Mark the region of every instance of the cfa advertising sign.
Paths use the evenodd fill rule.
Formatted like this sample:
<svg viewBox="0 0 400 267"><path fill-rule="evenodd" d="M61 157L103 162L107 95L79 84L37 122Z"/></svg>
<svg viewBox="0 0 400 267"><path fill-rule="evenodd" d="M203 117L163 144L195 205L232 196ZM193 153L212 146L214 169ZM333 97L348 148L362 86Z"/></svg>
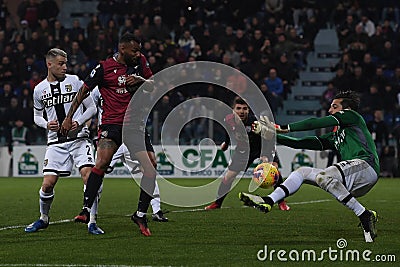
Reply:
<svg viewBox="0 0 400 267"><path fill-rule="evenodd" d="M155 153L157 161L157 170L159 174L166 178L216 178L222 176L226 171L231 158L232 149L225 152L214 146L154 146ZM13 156L13 177L40 177L42 176L44 156L45 156L46 146L20 146L14 147ZM320 152L306 150L304 151L278 146L277 149L281 164L280 170L283 176L287 177L291 171L301 166L311 166L319 168L326 168L326 160ZM107 177L127 178L132 177L129 171L122 162L118 162L114 167L113 173L107 174ZM251 177L253 168L260 162L255 161L249 168L244 176ZM78 168L74 168L71 173L71 177L80 177ZM141 177L140 173L133 175L136 177Z"/></svg>

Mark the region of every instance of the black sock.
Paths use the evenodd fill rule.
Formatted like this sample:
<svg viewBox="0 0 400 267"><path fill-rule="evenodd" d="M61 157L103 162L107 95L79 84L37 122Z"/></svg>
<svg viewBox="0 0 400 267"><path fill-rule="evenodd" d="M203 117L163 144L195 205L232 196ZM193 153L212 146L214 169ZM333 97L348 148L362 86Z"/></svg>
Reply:
<svg viewBox="0 0 400 267"><path fill-rule="evenodd" d="M264 200L266 204L268 204L272 207L274 204L273 200L268 196L266 197L262 197L263 201Z"/></svg>
<svg viewBox="0 0 400 267"><path fill-rule="evenodd" d="M279 185L283 183L283 178L280 172L279 173L279 177L276 184L275 183L274 188L275 190L278 186L279 188ZM284 198L280 200L279 199L278 204L284 201Z"/></svg>
<svg viewBox="0 0 400 267"><path fill-rule="evenodd" d="M217 199L215 202L221 207L224 200L226 196L229 192L231 188L233 181L226 181L225 179L221 181L217 194Z"/></svg>
<svg viewBox="0 0 400 267"><path fill-rule="evenodd" d="M365 209L365 211L359 216L358 216L361 221L369 219L370 215L371 217L371 212L369 210Z"/></svg>
<svg viewBox="0 0 400 267"><path fill-rule="evenodd" d="M103 181L104 173L103 171L98 169L94 167L91 172L88 178L86 189L84 193L84 207L86 207L91 208L96 197L98 193L98 191Z"/></svg>
<svg viewBox="0 0 400 267"><path fill-rule="evenodd" d="M150 202L153 198L153 194L155 186L155 176L154 178L146 177L143 176L141 180L141 186L140 184L141 190L138 205L138 211L141 212L146 213L148 209ZM148 193L152 192L151 193L151 194Z"/></svg>

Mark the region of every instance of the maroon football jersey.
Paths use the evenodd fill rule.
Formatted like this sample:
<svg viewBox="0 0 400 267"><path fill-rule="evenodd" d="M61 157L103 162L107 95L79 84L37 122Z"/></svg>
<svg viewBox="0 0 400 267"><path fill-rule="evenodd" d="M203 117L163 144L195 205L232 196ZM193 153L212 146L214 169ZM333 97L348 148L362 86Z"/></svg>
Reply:
<svg viewBox="0 0 400 267"><path fill-rule="evenodd" d="M91 90L98 86L103 102L102 124L111 124L122 125L123 123L125 113L132 96L126 89L126 80L128 70L128 66L120 63L116 61L116 54L114 56L104 61L102 61L96 66L85 80L85 85ZM138 65L129 67L129 74L134 74L142 77L148 79L152 76L152 72L144 55L141 55L140 63Z"/></svg>

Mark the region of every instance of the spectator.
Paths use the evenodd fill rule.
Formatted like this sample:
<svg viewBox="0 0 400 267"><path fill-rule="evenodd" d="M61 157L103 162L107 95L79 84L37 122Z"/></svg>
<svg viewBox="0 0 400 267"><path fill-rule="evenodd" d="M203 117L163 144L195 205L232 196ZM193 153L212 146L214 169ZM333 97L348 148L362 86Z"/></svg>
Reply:
<svg viewBox="0 0 400 267"><path fill-rule="evenodd" d="M158 43L162 42L170 35L170 31L166 25L164 24L163 24L161 16L157 15L155 15L153 20L154 24L150 28L149 38L151 39L155 39Z"/></svg>
<svg viewBox="0 0 400 267"><path fill-rule="evenodd" d="M84 53L80 48L79 44L77 41L73 41L69 50L68 55L69 55L68 60L70 66L73 70L74 73L77 73L78 70L80 65L86 63L87 61L87 57Z"/></svg>
<svg viewBox="0 0 400 267"><path fill-rule="evenodd" d="M85 36L85 30L81 27L79 19L75 19L74 18L72 27L69 31L69 36L70 40L77 40L80 33L81 34Z"/></svg>
<svg viewBox="0 0 400 267"><path fill-rule="evenodd" d="M66 30L59 20L55 20L52 34L56 43L57 44L59 45L61 43L68 31Z"/></svg>
<svg viewBox="0 0 400 267"><path fill-rule="evenodd" d="M39 5L38 19L40 20L44 19L51 23L52 24L56 19L59 13L59 9L57 4L56 1L52 0L43 0Z"/></svg>
<svg viewBox="0 0 400 267"><path fill-rule="evenodd" d="M227 50L229 49L229 45L234 43L235 41L235 36L233 31L233 27L228 25L229 26L226 26L224 34L218 37L218 41L222 49Z"/></svg>
<svg viewBox="0 0 400 267"><path fill-rule="evenodd" d="M236 36L234 42L236 45L236 50L240 53L245 51L246 50L249 43L249 41L246 36L244 31L241 29L237 29L236 34Z"/></svg>
<svg viewBox="0 0 400 267"><path fill-rule="evenodd" d="M383 68L391 70L394 69L398 61L398 54L397 50L393 45L391 41L386 41L383 46L379 57L380 59L379 61Z"/></svg>
<svg viewBox="0 0 400 267"><path fill-rule="evenodd" d="M17 118L17 119L14 124L9 133L8 144L8 149L10 154L12 154L14 145L15 146L31 145L31 135L29 129L24 125L24 121L20 118Z"/></svg>
<svg viewBox="0 0 400 267"><path fill-rule="evenodd" d="M366 14L363 14L361 18L361 20L358 25L362 26L362 32L366 33L369 37L370 37L375 34L375 26L374 22L371 21Z"/></svg>
<svg viewBox="0 0 400 267"><path fill-rule="evenodd" d="M377 66L375 74L373 75L371 79L371 83L375 84L377 87L379 92L383 94L384 88L388 82L388 78L385 77L383 67L381 66Z"/></svg>
<svg viewBox="0 0 400 267"><path fill-rule="evenodd" d="M367 51L368 47L369 37L364 31L363 33L363 26L359 24L355 26L355 33L349 36L346 41L346 45L347 47L345 51L347 50L350 54L352 59L357 62L361 62L363 56Z"/></svg>
<svg viewBox="0 0 400 267"><path fill-rule="evenodd" d="M330 108L332 101L337 93L337 90L334 85L333 82L328 82L327 88L326 89L323 93L320 100L322 110L324 110L326 114Z"/></svg>
<svg viewBox="0 0 400 267"><path fill-rule="evenodd" d="M339 41L339 45L342 50L343 50L346 48L347 44L347 39L354 34L355 30L356 22L354 21L354 17L350 14L349 13L346 17L346 19L341 25L337 27L337 33Z"/></svg>
<svg viewBox="0 0 400 267"><path fill-rule="evenodd" d="M367 126L375 143L377 151L377 154L380 155L384 146L388 145L389 137L389 132L388 127L386 124L383 119L383 110L375 110L373 113L374 119L368 122L367 121Z"/></svg>
<svg viewBox="0 0 400 267"><path fill-rule="evenodd" d="M36 30L38 33L39 37L43 39L47 39L47 36L51 34L52 30L51 27L50 27L47 19L43 19L39 21L39 26Z"/></svg>
<svg viewBox="0 0 400 267"><path fill-rule="evenodd" d="M363 60L360 64L361 68L362 66L362 71L365 77L371 77L375 74L377 65L372 61L371 53L365 53L363 59Z"/></svg>
<svg viewBox="0 0 400 267"><path fill-rule="evenodd" d="M237 50L236 52L236 45L233 43L231 43L228 47L228 48L225 53L225 54L229 54L231 63L234 67L237 67L239 65L240 61L240 54Z"/></svg>
<svg viewBox="0 0 400 267"><path fill-rule="evenodd" d="M95 42L99 33L99 32L103 30L103 27L100 22L97 15L92 15L91 19L87 25L86 30L89 43Z"/></svg>
<svg viewBox="0 0 400 267"><path fill-rule="evenodd" d="M271 91L272 95L278 99L278 106L283 108L284 87L283 84L282 79L277 75L277 71L275 68L271 68L269 72L269 76L264 81L270 91Z"/></svg>
<svg viewBox="0 0 400 267"><path fill-rule="evenodd" d="M272 93L269 89L267 85L264 82L260 84L260 89L262 93L267 101L274 116L275 117L278 110L279 102L280 101L278 97L273 94Z"/></svg>
<svg viewBox="0 0 400 267"><path fill-rule="evenodd" d="M194 48L196 44L196 42L192 35L191 35L189 30L185 30L183 34L179 39L178 44L183 50L186 54L188 56Z"/></svg>
<svg viewBox="0 0 400 267"><path fill-rule="evenodd" d="M354 68L354 72L351 79L351 82L350 82L352 90L362 94L367 92L370 84L368 76L364 75L363 70L361 66L357 66Z"/></svg>
<svg viewBox="0 0 400 267"><path fill-rule="evenodd" d="M17 34L21 37L21 41L27 42L27 41L31 39L32 33L32 29L30 28L27 20L21 20L20 24L20 28L17 30L16 34Z"/></svg>
<svg viewBox="0 0 400 267"><path fill-rule="evenodd" d="M4 112L4 111L10 107L11 98L15 96L13 90L11 83L5 83L3 87L3 89L0 93L0 110Z"/></svg>
<svg viewBox="0 0 400 267"><path fill-rule="evenodd" d="M279 1L273 0L265 0L264 4L263 8L264 7L266 14L268 18L273 17L279 19L283 16L284 6L284 1L277 0Z"/></svg>
<svg viewBox="0 0 400 267"><path fill-rule="evenodd" d="M246 93L248 86L246 78L241 74L239 69L235 69L231 75L227 77L226 83L226 87L230 89L232 91L241 96L244 96Z"/></svg>
<svg viewBox="0 0 400 267"><path fill-rule="evenodd" d="M335 76L331 81L336 88L340 91L347 90L350 81L349 77L345 75L345 73L343 69L339 67L336 71L336 75Z"/></svg>
<svg viewBox="0 0 400 267"><path fill-rule="evenodd" d="M175 42L178 43L180 37L183 36L185 31L190 31L190 28L187 22L187 21L186 17L182 16L180 16L177 24L173 27L173 31L175 35ZM196 39L195 36L194 39Z"/></svg>
<svg viewBox="0 0 400 267"><path fill-rule="evenodd" d="M15 82L14 78L16 77L16 70L14 64L11 62L9 57L7 56L3 56L1 60L0 69L0 84L9 83L13 83Z"/></svg>
<svg viewBox="0 0 400 267"><path fill-rule="evenodd" d="M288 95L293 91L291 91L292 83L295 81L297 74L293 65L288 61L287 54L283 53L284 54L280 55L279 60L276 65L276 69L279 76L282 80L284 88L283 98L286 100Z"/></svg>
<svg viewBox="0 0 400 267"><path fill-rule="evenodd" d="M372 84L369 89L369 91L363 94L362 95L360 104L360 108L361 114L368 116L372 116L374 111L377 110L382 110L384 106L384 104L381 95L378 90L378 86L376 84Z"/></svg>

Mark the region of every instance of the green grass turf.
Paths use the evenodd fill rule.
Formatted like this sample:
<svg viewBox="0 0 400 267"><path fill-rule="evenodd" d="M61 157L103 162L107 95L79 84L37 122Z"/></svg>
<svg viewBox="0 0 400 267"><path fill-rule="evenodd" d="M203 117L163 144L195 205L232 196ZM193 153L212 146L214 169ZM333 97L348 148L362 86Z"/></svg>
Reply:
<svg viewBox="0 0 400 267"><path fill-rule="evenodd" d="M38 192L41 182L39 178L0 178L0 266L76 266L115 265L134 266L138 265L167 266L347 266L399 266L400 258L400 204L399 197L400 179L381 179L368 195L360 198L361 202L369 208L376 210L380 216L378 224L378 237L374 244L365 244L361 228L357 228L358 220L353 213L337 202L328 193L306 184L294 195L287 199L292 210L288 212L279 211L276 206L270 214L264 214L255 209L243 207L237 197L238 192L246 190L249 180L242 179L225 200L223 209L211 211L177 212L190 209L163 205L163 209L168 209L170 222L166 223L149 222L149 226L153 235L149 237L140 236L137 226L130 221L129 215L137 208L138 188L131 179L105 179L103 195L100 205L98 223L107 234L100 236L88 235L85 225L72 222L56 223L37 233L25 234L22 228L38 218ZM372 251L371 258L378 254L392 255L396 256L396 262L378 262L331 260L326 253L323 262L297 261L280 262L275 252L273 260L268 259L263 262L257 260L257 252L267 245L269 250L286 250L286 259L290 250L314 250L319 255L324 250L337 249L336 242L340 238L345 238L348 246L340 251L353 250L363 251L368 249ZM50 216L52 222L71 219L80 211L82 199L82 187L80 179L60 179L56 187L56 192ZM180 184L194 185L207 183L205 179L180 180ZM317 200L328 200L320 203L300 204L296 203ZM271 190L259 190L258 194L266 194Z"/></svg>

